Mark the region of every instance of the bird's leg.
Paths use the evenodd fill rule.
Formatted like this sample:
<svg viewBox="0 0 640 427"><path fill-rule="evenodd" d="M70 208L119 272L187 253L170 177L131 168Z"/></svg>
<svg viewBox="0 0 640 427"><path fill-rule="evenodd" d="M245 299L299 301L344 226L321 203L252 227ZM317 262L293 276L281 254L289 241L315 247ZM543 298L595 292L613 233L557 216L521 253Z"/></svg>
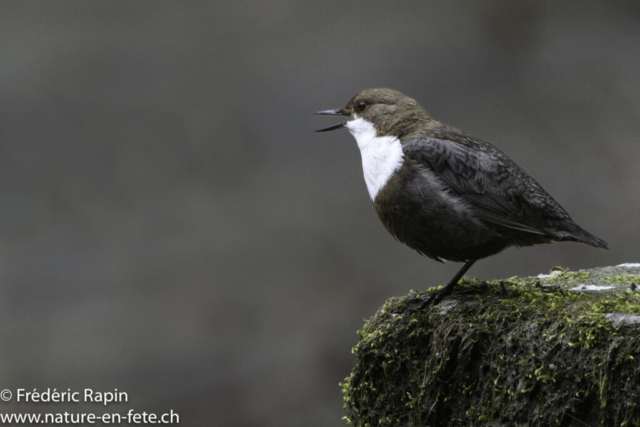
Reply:
<svg viewBox="0 0 640 427"><path fill-rule="evenodd" d="M427 297L423 298L421 304L416 308L421 311L430 305L434 306L438 304L444 297L450 295L452 291L455 286L463 276L475 262L477 260L468 260L462 267L458 272L443 289L433 293Z"/></svg>

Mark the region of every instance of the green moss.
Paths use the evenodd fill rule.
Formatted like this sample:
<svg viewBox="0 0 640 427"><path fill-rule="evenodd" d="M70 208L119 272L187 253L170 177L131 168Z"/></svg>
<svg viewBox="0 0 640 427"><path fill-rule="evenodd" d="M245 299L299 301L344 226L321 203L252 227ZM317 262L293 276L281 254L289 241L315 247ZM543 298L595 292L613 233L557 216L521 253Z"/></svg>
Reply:
<svg viewBox="0 0 640 427"><path fill-rule="evenodd" d="M453 300L446 300L440 305L423 312L413 311L412 294L405 298L391 298L359 332L361 338L353 350L356 356L356 366L342 384L348 423L360 426L483 426L495 421L505 425L552 426L587 425L615 426L640 424L640 371L637 366L640 355L640 331L636 328L618 329L604 315L611 312L640 314L640 292L622 292L611 294L567 291L563 286L542 287L536 278L512 278L505 281L485 282L463 279ZM554 283L566 285L589 280L590 272L563 272L551 278Z"/></svg>
<svg viewBox="0 0 640 427"><path fill-rule="evenodd" d="M638 284L640 283L640 275L620 275L622 276L610 277L605 277L604 280L610 283L624 283L629 284L633 283Z"/></svg>
<svg viewBox="0 0 640 427"><path fill-rule="evenodd" d="M590 276L590 272L572 272L564 271L545 279L545 283L554 284L562 283L565 284L575 284L587 280ZM558 271L552 269L551 274Z"/></svg>

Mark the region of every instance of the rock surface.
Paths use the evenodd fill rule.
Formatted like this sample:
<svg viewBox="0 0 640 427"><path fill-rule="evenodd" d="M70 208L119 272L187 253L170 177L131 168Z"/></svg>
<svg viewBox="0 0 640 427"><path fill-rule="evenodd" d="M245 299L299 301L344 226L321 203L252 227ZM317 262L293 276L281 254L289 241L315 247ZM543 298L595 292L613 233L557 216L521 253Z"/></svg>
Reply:
<svg viewBox="0 0 640 427"><path fill-rule="evenodd" d="M347 422L359 426L623 426L640 426L640 288L640 263L572 272L556 267L548 274L525 278L513 277L505 280L488 282L464 279L455 293L439 305L422 312L414 311L416 293L400 298L392 298L364 325L359 343L353 348L357 363L343 385Z"/></svg>

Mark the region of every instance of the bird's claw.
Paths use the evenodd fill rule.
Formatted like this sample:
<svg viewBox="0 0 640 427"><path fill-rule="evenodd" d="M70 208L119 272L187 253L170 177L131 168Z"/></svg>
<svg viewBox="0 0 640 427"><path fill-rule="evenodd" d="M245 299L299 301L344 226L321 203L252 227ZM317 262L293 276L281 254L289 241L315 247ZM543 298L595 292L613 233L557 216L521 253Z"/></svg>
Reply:
<svg viewBox="0 0 640 427"><path fill-rule="evenodd" d="M446 296L450 295L452 291L452 288L446 287L438 291L434 292L427 296L422 298L415 298L410 301L418 300L421 301L420 305L414 310L418 311L422 311L430 306L435 306L439 304Z"/></svg>

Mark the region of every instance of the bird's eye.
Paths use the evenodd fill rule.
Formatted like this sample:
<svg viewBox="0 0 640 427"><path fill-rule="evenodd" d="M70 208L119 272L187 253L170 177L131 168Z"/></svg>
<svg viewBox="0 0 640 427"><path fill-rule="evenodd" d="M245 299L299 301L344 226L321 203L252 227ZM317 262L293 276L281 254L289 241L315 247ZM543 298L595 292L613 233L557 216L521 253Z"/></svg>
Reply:
<svg viewBox="0 0 640 427"><path fill-rule="evenodd" d="M356 105L356 111L359 112L363 112L367 105L363 100Z"/></svg>

